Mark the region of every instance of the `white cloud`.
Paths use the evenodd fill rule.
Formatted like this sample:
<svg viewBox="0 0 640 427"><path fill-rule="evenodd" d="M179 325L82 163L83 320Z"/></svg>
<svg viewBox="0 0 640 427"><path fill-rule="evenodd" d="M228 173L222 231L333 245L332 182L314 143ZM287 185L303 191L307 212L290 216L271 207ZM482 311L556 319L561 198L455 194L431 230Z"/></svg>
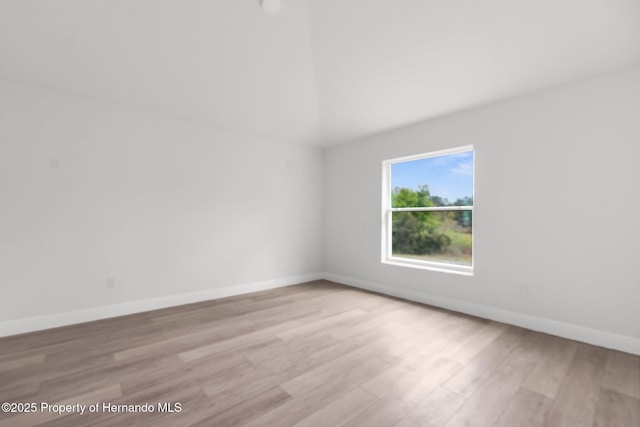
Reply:
<svg viewBox="0 0 640 427"><path fill-rule="evenodd" d="M467 176L471 176L473 171L472 163L470 162L459 162L455 167L450 170L454 174Z"/></svg>

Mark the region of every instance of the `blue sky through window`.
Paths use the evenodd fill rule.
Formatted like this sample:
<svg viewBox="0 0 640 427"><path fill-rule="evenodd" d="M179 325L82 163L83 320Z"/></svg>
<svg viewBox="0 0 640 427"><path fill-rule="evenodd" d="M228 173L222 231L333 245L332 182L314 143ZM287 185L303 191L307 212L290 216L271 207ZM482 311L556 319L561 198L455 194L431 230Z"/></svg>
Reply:
<svg viewBox="0 0 640 427"><path fill-rule="evenodd" d="M473 151L463 152L392 164L391 169L391 188L401 187L412 189L417 189L419 185L429 185L430 194L446 198L451 203L460 198L473 196Z"/></svg>

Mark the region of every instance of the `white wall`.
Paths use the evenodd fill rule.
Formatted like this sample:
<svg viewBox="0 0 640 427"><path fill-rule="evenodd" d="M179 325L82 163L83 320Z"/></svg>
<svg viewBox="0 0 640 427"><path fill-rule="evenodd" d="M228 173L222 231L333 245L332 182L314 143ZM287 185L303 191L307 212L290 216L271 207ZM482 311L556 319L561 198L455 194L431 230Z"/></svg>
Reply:
<svg viewBox="0 0 640 427"><path fill-rule="evenodd" d="M509 101L426 122L327 150L288 145L147 112L7 82L0 89L0 334L32 329L88 319L101 307L123 306L123 313L144 307L131 302L160 298L165 305L181 301L176 295L211 295L247 291L252 283L280 284L306 278L323 269L329 278L640 353L640 275L637 264L640 229L635 222L640 203L640 119L640 65ZM476 149L475 276L468 277L380 264L381 161L385 159L473 143ZM106 287L109 277L117 278L113 290ZM55 315L86 310L76 317ZM522 285L528 286L528 296L518 293ZM46 316L30 323L30 316Z"/></svg>
<svg viewBox="0 0 640 427"><path fill-rule="evenodd" d="M322 153L319 149L279 143L108 103L50 92L5 81L0 94L0 298L0 322L167 296L211 290L268 281L291 282L322 270ZM110 276L117 280L113 289L106 288ZM48 326L37 322L33 328Z"/></svg>
<svg viewBox="0 0 640 427"><path fill-rule="evenodd" d="M640 353L640 272L637 267L640 253L640 227L637 220L640 207L640 65L576 83L412 126L349 144L330 148L325 153L325 244L324 249L325 271L338 280L414 298L547 330L584 339L609 344ZM380 264L381 162L386 159L468 144L474 144L476 161L475 240L475 277L470 277ZM520 295L520 285L528 286L528 295Z"/></svg>

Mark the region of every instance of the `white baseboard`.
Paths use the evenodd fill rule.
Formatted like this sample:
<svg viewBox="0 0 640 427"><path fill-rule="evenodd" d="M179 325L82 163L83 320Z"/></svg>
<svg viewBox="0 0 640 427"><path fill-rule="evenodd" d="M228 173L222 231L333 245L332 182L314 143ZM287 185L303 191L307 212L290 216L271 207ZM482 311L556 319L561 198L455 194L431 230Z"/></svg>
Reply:
<svg viewBox="0 0 640 427"><path fill-rule="evenodd" d="M633 354L640 355L640 339L554 320L519 313L479 304L392 287L381 284L345 276L328 273L324 273L323 277L327 280L367 290L446 309L509 324L544 333Z"/></svg>
<svg viewBox="0 0 640 427"><path fill-rule="evenodd" d="M0 322L0 337L20 334L108 318L143 312L158 309L198 302L238 295L288 286L323 279L323 274L317 273L303 275L269 280L207 290L127 302L47 315L17 319Z"/></svg>
<svg viewBox="0 0 640 427"><path fill-rule="evenodd" d="M640 355L640 339L535 316L528 315L479 304L393 287L378 283L330 273L314 273L303 275L194 292L122 303L47 315L0 322L0 337L8 336L131 314L175 306L278 288L323 279L379 293L397 297L517 326L532 330L604 347Z"/></svg>

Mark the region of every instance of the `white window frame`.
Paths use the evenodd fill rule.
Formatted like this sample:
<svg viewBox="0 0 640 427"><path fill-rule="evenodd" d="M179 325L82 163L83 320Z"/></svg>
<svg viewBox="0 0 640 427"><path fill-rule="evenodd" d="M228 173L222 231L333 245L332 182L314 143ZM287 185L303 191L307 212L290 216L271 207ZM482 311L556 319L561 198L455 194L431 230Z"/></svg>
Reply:
<svg viewBox="0 0 640 427"><path fill-rule="evenodd" d="M475 206L475 152L473 144L459 147L386 160L382 164L382 227L381 262L385 264L444 272L470 276L474 275L475 241L475 234L476 224L474 216L474 206L458 206L399 208L392 208L391 166L396 163L411 161L471 151L473 152L473 170L472 174L473 190L473 200ZM414 211L470 211L472 218L472 266L466 266L450 263L396 257L392 256L392 213L397 212L411 212Z"/></svg>

